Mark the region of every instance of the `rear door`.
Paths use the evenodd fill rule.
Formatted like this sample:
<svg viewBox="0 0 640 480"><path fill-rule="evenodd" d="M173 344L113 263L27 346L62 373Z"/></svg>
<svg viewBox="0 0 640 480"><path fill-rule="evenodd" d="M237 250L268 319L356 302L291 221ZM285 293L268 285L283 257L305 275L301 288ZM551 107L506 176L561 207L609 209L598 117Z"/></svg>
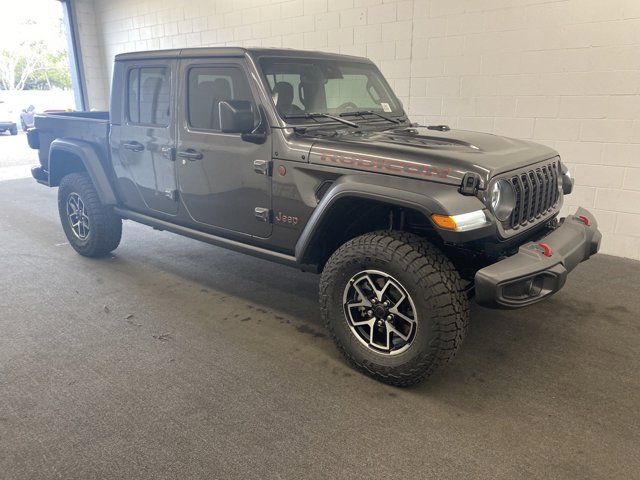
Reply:
<svg viewBox="0 0 640 480"><path fill-rule="evenodd" d="M111 145L117 152L118 163L114 162L114 168L118 177L118 185L125 203L129 208L174 215L178 212L177 186L175 167L175 116L173 111L172 94L176 87L177 60L151 60L128 65L124 73L125 98L124 105L124 116L122 125L112 128Z"/></svg>
<svg viewBox="0 0 640 480"><path fill-rule="evenodd" d="M257 107L257 93L249 80L248 71L242 59L225 58L220 60L185 59L180 62L181 98L179 115L177 155L177 168L180 197L191 219L198 224L261 238L269 237L272 229L271 218L271 179L268 168L271 158L271 135L262 145L244 141L240 135L220 132L218 103L225 100L244 100L252 102L256 127L260 120Z"/></svg>

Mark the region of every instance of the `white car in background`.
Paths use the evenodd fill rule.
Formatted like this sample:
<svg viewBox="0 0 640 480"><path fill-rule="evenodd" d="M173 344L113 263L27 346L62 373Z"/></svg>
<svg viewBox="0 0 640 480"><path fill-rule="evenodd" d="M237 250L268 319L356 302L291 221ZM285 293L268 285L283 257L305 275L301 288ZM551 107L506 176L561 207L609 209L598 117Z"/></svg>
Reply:
<svg viewBox="0 0 640 480"><path fill-rule="evenodd" d="M9 131L11 135L17 135L18 131L16 121L11 120L12 116L12 112L6 107L6 103L0 100L0 133L4 133L5 131Z"/></svg>

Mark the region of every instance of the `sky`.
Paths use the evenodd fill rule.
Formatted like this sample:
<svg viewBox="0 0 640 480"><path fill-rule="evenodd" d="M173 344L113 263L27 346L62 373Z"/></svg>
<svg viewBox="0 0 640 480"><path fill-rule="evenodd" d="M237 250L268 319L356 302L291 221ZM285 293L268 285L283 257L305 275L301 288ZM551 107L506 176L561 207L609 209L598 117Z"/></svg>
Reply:
<svg viewBox="0 0 640 480"><path fill-rule="evenodd" d="M52 51L66 49L66 39L64 34L60 35L59 22L63 16L62 3L56 0L19 0L15 2L2 2L11 4L11 6L3 5L0 17L0 46L8 47L15 44L26 38L32 38L36 36L44 41L50 46ZM30 21L35 22L35 25L24 25Z"/></svg>

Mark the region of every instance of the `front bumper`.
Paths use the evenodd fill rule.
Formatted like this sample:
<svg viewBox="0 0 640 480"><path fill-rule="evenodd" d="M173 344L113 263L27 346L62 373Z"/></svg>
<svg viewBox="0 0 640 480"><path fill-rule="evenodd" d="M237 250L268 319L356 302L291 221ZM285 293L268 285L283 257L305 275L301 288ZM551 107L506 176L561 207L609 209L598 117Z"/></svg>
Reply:
<svg viewBox="0 0 640 480"><path fill-rule="evenodd" d="M498 308L519 308L535 303L553 294L562 288L570 271L599 250L602 236L598 229L596 220L592 214L585 209L579 208L575 214L567 217L560 226L546 236L534 242L529 242L519 247L518 253L478 271L475 276L475 286L476 302L484 306Z"/></svg>

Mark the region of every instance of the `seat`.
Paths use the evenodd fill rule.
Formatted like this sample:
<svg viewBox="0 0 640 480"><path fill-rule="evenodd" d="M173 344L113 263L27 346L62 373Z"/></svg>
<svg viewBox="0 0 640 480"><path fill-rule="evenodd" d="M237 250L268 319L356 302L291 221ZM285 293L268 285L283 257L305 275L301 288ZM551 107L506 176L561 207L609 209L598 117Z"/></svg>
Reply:
<svg viewBox="0 0 640 480"><path fill-rule="evenodd" d="M220 101L232 100L232 90L229 81L225 78L217 78L212 83L212 96L213 100L212 111L212 125L213 129L218 130L220 129L219 106Z"/></svg>
<svg viewBox="0 0 640 480"><path fill-rule="evenodd" d="M293 104L294 94L293 86L289 82L281 81L275 84L272 90L276 104L276 106L280 112L285 114L299 112L303 112L298 106Z"/></svg>
<svg viewBox="0 0 640 480"><path fill-rule="evenodd" d="M140 94L140 123L145 124L152 124L156 123L156 119L155 119L161 79L158 77L147 77L143 83Z"/></svg>
<svg viewBox="0 0 640 480"><path fill-rule="evenodd" d="M192 126L196 128L205 129L213 129L213 115L214 83L213 81L205 81L197 85L195 95L189 95L189 119Z"/></svg>

